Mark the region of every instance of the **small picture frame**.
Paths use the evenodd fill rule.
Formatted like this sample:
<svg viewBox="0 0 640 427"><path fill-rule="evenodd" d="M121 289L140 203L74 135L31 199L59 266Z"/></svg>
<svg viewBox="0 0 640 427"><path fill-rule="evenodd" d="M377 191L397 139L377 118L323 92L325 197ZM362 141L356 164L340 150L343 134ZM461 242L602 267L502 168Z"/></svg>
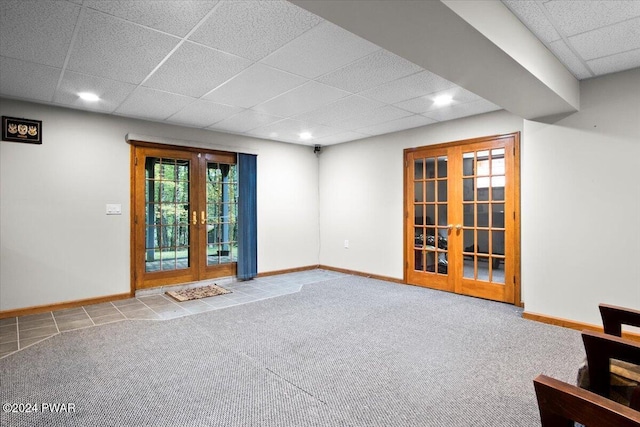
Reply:
<svg viewBox="0 0 640 427"><path fill-rule="evenodd" d="M42 121L2 116L2 141L17 142L35 144L42 144Z"/></svg>

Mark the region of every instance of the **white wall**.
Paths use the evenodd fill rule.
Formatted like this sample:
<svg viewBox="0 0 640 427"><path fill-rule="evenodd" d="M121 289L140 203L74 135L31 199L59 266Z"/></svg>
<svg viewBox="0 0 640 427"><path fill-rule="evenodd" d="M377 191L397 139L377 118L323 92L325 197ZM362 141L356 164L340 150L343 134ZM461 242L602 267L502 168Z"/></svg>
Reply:
<svg viewBox="0 0 640 427"><path fill-rule="evenodd" d="M596 304L603 302L640 309L640 69L629 71L581 82L581 111L551 125L525 121L524 126L525 141L522 158L522 277L525 294L526 311L596 324L601 324Z"/></svg>
<svg viewBox="0 0 640 427"><path fill-rule="evenodd" d="M263 272L317 264L319 240L318 221L318 160L312 148L137 120L1 99L0 115L43 120L43 142L42 146L0 142L0 310L15 309L129 292L130 180L129 161L130 147L125 141L125 135L131 133L193 141L195 145L213 144L258 153L258 270ZM121 203L123 209L122 216L106 216L106 203Z"/></svg>
<svg viewBox="0 0 640 427"><path fill-rule="evenodd" d="M596 304L602 302L640 308L640 69L581 82L582 110L554 124L526 121L502 111L325 148L320 158L321 264L396 278L403 278L403 180L402 161L403 149L521 130L522 291L526 311L593 324L601 324ZM349 250L342 247L345 239L351 241Z"/></svg>
<svg viewBox="0 0 640 427"><path fill-rule="evenodd" d="M502 111L324 148L318 161L311 148L0 99L0 114L43 120L44 144L40 146L0 142L0 311L120 293L129 292L129 146L123 141L126 133L138 133L248 149L258 152L259 268L261 272L321 264L402 279L403 149L488 135L522 131L522 288L526 311L599 325L597 303L604 302L640 308L640 69L581 82L582 110L554 124L529 122ZM123 203L123 216L114 217L105 215L105 203ZM350 240L350 249L343 249L344 239Z"/></svg>
<svg viewBox="0 0 640 427"><path fill-rule="evenodd" d="M403 152L404 148L417 147L477 137L516 132L522 129L522 119L504 111L481 115L328 147L324 148L320 158L320 201L321 241L320 264L395 278L403 279ZM344 249L344 240L349 240L349 249Z"/></svg>

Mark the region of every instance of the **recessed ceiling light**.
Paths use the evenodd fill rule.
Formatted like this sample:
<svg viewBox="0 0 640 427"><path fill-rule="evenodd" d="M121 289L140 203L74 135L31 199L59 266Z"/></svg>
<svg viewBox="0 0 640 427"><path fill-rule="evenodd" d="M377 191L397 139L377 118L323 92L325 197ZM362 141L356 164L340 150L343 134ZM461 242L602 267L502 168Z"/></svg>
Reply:
<svg viewBox="0 0 640 427"><path fill-rule="evenodd" d="M312 138L312 134L309 132L303 132L299 134L300 139L304 140L308 140Z"/></svg>
<svg viewBox="0 0 640 427"><path fill-rule="evenodd" d="M77 95L81 98L81 99L86 101L93 102L99 101L100 99L96 94L88 92L82 92Z"/></svg>
<svg viewBox="0 0 640 427"><path fill-rule="evenodd" d="M454 98L450 95L441 95L434 98L434 104L438 106L442 106L450 104Z"/></svg>

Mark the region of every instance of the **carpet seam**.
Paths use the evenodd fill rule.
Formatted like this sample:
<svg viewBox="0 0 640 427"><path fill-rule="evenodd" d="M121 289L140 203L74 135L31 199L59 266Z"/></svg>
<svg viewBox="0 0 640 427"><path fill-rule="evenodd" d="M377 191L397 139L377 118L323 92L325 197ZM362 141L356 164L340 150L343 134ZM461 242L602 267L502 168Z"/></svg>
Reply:
<svg viewBox="0 0 640 427"><path fill-rule="evenodd" d="M328 403L316 396L310 392L294 383L286 378L267 367L263 366L264 369L272 374L277 377L281 379L287 383L298 389L309 396L320 402L326 406L328 406Z"/></svg>
<svg viewBox="0 0 640 427"><path fill-rule="evenodd" d="M257 359L243 352L238 351L233 348L220 343L216 343L222 348L231 353L239 356L250 362L254 367L265 370L311 397L326 406L330 406L327 402L321 399L307 390L289 380L288 379L272 370ZM192 319L187 319L193 324L206 336L211 339L214 339L207 329L200 325Z"/></svg>

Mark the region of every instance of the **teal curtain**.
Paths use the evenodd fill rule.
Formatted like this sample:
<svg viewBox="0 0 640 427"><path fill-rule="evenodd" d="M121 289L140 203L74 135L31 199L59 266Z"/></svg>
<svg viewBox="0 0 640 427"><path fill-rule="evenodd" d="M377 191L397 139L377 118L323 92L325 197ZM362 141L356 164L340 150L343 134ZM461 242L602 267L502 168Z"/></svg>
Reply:
<svg viewBox="0 0 640 427"><path fill-rule="evenodd" d="M238 206L238 251L237 278L240 280L249 280L257 276L257 193L256 189L257 185L257 157L254 155L242 154L238 154L238 179L239 183Z"/></svg>

